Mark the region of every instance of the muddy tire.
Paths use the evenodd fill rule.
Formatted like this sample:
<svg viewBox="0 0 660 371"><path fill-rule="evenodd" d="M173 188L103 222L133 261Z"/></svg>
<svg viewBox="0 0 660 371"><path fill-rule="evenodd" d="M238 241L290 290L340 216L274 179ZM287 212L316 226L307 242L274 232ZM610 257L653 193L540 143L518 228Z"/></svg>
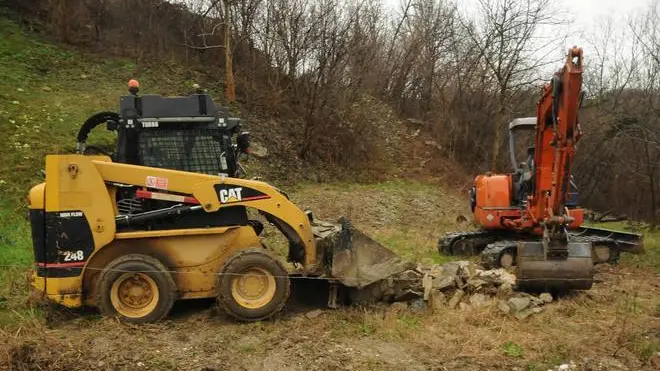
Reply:
<svg viewBox="0 0 660 371"><path fill-rule="evenodd" d="M170 274L160 261L152 257L138 254L130 254L115 259L105 267L97 284L97 303L102 315L118 318L121 322L136 323L146 323L158 321L165 317L171 309L176 296L176 286Z"/></svg>
<svg viewBox="0 0 660 371"><path fill-rule="evenodd" d="M256 321L266 319L281 311L290 295L290 282L287 271L279 261L262 248L250 248L238 252L228 259L220 271L217 284L218 298L218 304L225 312L242 321Z"/></svg>

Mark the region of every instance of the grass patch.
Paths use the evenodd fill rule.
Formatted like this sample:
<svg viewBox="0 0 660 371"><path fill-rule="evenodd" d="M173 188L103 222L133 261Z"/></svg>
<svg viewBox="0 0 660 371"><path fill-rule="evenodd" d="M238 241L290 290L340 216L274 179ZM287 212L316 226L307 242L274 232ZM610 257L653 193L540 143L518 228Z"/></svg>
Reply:
<svg viewBox="0 0 660 371"><path fill-rule="evenodd" d="M26 306L29 283L29 269L33 259L29 226L24 215L20 211L10 207L5 202L0 204L0 328L15 323L40 317L40 311Z"/></svg>
<svg viewBox="0 0 660 371"><path fill-rule="evenodd" d="M412 315L408 314L401 314L397 319L397 323L404 329L408 330L413 329L417 329L420 325L420 320L419 316Z"/></svg>
<svg viewBox="0 0 660 371"><path fill-rule="evenodd" d="M524 356L523 351L523 347L520 345L512 341L509 341L502 345L503 354L504 353L507 357L514 358L523 358Z"/></svg>
<svg viewBox="0 0 660 371"><path fill-rule="evenodd" d="M648 363L655 354L660 353L660 338L656 337L646 336L645 337L637 340L633 345L633 350L636 354L644 363Z"/></svg>

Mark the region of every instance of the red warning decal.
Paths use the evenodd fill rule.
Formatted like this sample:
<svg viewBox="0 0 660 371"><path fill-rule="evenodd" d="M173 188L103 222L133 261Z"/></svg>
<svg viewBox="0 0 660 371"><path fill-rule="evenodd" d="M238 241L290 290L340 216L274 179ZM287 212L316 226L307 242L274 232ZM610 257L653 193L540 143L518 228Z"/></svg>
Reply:
<svg viewBox="0 0 660 371"><path fill-rule="evenodd" d="M146 179L146 186L150 188L154 188L167 190L168 188L168 179L166 178L151 176L147 176Z"/></svg>

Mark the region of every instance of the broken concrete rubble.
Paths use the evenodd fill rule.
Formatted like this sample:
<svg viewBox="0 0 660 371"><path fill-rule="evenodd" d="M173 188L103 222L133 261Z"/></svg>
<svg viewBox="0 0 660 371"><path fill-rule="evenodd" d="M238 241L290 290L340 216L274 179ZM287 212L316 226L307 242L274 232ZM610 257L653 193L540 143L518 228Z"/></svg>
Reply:
<svg viewBox="0 0 660 371"><path fill-rule="evenodd" d="M490 302L490 298L487 296L481 293L476 293L471 296L469 300L470 304L476 307L482 307L487 306Z"/></svg>
<svg viewBox="0 0 660 371"><path fill-rule="evenodd" d="M486 307L493 303L492 296L501 298L497 304L497 308L505 314L509 314L518 319L524 319L543 310L542 306L553 301L553 297L548 293L544 293L539 296L514 292L516 276L503 269L483 270L477 268L473 263L466 261L456 261L441 265L419 266L413 269L405 270L386 279L375 282L361 289L356 289L350 294L353 302L361 303L379 301L387 301L391 302L406 301L412 303L405 308L420 310L428 307L435 311L443 310L447 307L461 309Z"/></svg>
<svg viewBox="0 0 660 371"><path fill-rule="evenodd" d="M553 298L551 294L549 293L543 293L539 295L539 299L543 300L545 303L549 303L553 301Z"/></svg>
<svg viewBox="0 0 660 371"><path fill-rule="evenodd" d="M450 308L456 308L456 307L459 303L465 294L465 292L464 291L459 289L460 290L456 290L454 294L450 300L449 299L449 304L448 304Z"/></svg>
<svg viewBox="0 0 660 371"><path fill-rule="evenodd" d="M526 297L513 297L508 300L508 304L510 308L513 312L519 312L524 310L530 306L531 302L530 298Z"/></svg>

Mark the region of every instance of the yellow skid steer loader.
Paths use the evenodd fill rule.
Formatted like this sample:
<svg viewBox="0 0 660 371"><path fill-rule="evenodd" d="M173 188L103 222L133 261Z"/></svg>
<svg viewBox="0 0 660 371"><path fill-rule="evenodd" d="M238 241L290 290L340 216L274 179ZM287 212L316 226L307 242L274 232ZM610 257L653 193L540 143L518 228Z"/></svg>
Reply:
<svg viewBox="0 0 660 371"><path fill-rule="evenodd" d="M87 119L78 136L78 154L46 156L46 181L34 187L28 196L35 261L32 286L45 297L67 307L96 306L103 314L136 323L157 321L167 315L175 300L215 297L226 312L241 320L258 320L270 317L282 309L290 293L289 273L279 259L262 246L260 236L264 227L258 220L249 220L246 208L256 209L289 240L288 260L300 267L298 274L323 277L342 285L359 288L405 270L407 265L394 254L347 224L315 223L310 213L301 210L280 190L264 182L238 178L240 153L250 152L248 133L239 133L240 121L226 116L205 93L184 97L138 96L135 84L131 96L121 97L121 113L103 112ZM104 150L86 145L87 134L102 122L118 134L116 150L110 155L97 155ZM237 145L230 140L237 134Z"/></svg>

